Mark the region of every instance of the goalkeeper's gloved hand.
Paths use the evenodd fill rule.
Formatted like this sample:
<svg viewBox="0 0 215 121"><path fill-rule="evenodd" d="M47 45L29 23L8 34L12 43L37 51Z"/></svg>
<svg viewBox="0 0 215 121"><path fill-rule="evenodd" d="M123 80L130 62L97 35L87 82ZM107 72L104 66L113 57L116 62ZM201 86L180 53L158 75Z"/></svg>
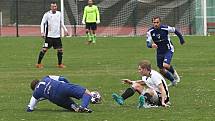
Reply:
<svg viewBox="0 0 215 121"><path fill-rule="evenodd" d="M99 24L100 22L100 20L98 20L97 19L96 24Z"/></svg>
<svg viewBox="0 0 215 121"><path fill-rule="evenodd" d="M82 20L82 24L85 25L86 24L84 20Z"/></svg>
<svg viewBox="0 0 215 121"><path fill-rule="evenodd" d="M28 107L26 111L28 112L32 112L34 111L29 108L31 107Z"/></svg>

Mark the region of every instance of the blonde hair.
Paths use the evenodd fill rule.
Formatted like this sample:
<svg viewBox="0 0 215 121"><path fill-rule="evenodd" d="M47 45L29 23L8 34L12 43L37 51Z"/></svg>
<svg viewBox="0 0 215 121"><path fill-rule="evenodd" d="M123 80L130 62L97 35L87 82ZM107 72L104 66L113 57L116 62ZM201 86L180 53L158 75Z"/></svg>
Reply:
<svg viewBox="0 0 215 121"><path fill-rule="evenodd" d="M151 65L150 61L146 60L141 60L143 61L140 61L138 65L143 69L147 69L147 70L151 71Z"/></svg>

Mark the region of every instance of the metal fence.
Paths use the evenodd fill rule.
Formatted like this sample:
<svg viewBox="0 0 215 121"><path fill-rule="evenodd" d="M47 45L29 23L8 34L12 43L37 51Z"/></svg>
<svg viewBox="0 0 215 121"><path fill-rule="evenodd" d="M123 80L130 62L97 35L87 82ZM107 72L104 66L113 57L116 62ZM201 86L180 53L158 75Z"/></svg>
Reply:
<svg viewBox="0 0 215 121"><path fill-rule="evenodd" d="M101 23L98 27L97 35L102 36L127 36L144 35L149 27L151 26L151 20L152 16L158 15L162 18L162 22L169 25L177 27L184 34L189 35L198 34L202 34L201 30L203 29L198 26L203 25L202 21L203 19L201 1L203 0L96 0L95 3L99 8L101 16ZM42 17L45 12L49 10L51 0L0 0L0 10L2 13L2 17L1 36L40 36L40 27L39 27ZM84 27L81 23L83 12L84 6L87 5L87 0L64 0L64 17L65 23L71 35L79 36L84 35ZM207 0L208 20L212 24L214 21L215 1L211 0ZM58 7L60 11L60 0L54 0L58 3Z"/></svg>

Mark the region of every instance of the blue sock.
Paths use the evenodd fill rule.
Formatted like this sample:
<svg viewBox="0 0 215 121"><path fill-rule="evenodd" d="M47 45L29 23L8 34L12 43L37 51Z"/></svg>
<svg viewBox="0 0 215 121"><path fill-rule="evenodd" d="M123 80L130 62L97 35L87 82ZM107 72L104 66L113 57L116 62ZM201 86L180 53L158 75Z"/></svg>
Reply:
<svg viewBox="0 0 215 121"><path fill-rule="evenodd" d="M87 108L89 104L91 99L91 95L85 93L82 98L82 102L81 106L84 108Z"/></svg>
<svg viewBox="0 0 215 121"><path fill-rule="evenodd" d="M170 73L172 72L167 71L164 75L164 77L171 81L172 83L174 80L174 78L172 74Z"/></svg>
<svg viewBox="0 0 215 121"><path fill-rule="evenodd" d="M167 70L170 72L173 74L174 74L174 70L173 66L169 66L171 67Z"/></svg>

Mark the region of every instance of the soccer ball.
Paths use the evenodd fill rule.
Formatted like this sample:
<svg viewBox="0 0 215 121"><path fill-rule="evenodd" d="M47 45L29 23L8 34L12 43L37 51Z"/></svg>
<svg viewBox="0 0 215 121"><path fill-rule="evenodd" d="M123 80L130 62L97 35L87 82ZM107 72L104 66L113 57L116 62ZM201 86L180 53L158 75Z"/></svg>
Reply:
<svg viewBox="0 0 215 121"><path fill-rule="evenodd" d="M91 103L96 104L102 103L101 102L101 97L100 93L96 91L92 91L91 93L92 97L91 99Z"/></svg>

